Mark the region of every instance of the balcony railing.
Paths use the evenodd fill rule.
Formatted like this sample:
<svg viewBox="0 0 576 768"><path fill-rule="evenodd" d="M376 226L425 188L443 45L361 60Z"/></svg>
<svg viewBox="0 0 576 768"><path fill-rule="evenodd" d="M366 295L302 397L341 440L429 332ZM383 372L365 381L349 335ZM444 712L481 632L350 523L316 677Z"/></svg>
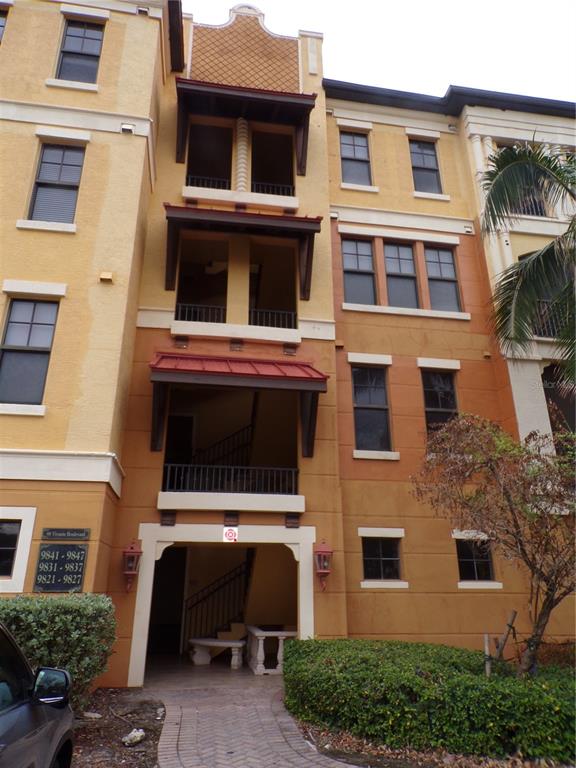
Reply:
<svg viewBox="0 0 576 768"><path fill-rule="evenodd" d="M526 196L523 201L514 207L514 214L521 215L542 217L546 217L549 215L546 207L545 201L541 198L537 196Z"/></svg>
<svg viewBox="0 0 576 768"><path fill-rule="evenodd" d="M187 175L187 186L207 188L224 189L230 190L231 186L231 180L229 179L212 177L207 177L192 175Z"/></svg>
<svg viewBox="0 0 576 768"><path fill-rule="evenodd" d="M256 181L252 181L251 186L251 191L255 193L259 193L273 195L290 196L294 196L295 192L294 185L278 184Z"/></svg>
<svg viewBox="0 0 576 768"><path fill-rule="evenodd" d="M292 329L296 328L296 312L278 310L250 309L249 318L250 325Z"/></svg>
<svg viewBox="0 0 576 768"><path fill-rule="evenodd" d="M179 303L176 305L175 320L179 321L194 322L225 323L226 307L222 306L203 305Z"/></svg>
<svg viewBox="0 0 576 768"><path fill-rule="evenodd" d="M547 300L540 300L538 303L538 317L533 327L533 331L535 336L546 338L557 338L561 329L564 324L561 312L558 307L554 306L554 302Z"/></svg>
<svg viewBox="0 0 576 768"><path fill-rule="evenodd" d="M163 490L167 492L199 492L281 494L294 495L298 492L297 486L298 470L294 468L278 468L235 466L164 464Z"/></svg>

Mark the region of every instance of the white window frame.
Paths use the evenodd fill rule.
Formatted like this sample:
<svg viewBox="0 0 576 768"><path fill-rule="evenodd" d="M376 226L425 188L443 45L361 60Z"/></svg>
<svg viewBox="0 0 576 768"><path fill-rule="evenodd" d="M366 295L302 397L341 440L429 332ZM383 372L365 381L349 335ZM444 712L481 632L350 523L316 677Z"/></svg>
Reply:
<svg viewBox="0 0 576 768"><path fill-rule="evenodd" d="M23 593L28 563L37 508L33 507L7 507L0 507L0 520L10 520L22 522L15 554L12 577L0 577L0 593Z"/></svg>
<svg viewBox="0 0 576 768"><path fill-rule="evenodd" d="M503 589L503 582L495 580L459 580L457 584L458 589L491 590L496 589ZM482 541L489 537L481 531L473 530L464 530L454 529L451 534L453 539L470 540ZM490 555L492 562L492 570L495 575L495 565L492 551Z"/></svg>
<svg viewBox="0 0 576 768"><path fill-rule="evenodd" d="M405 528L365 527L358 527L358 535L361 539L373 537L378 538L386 538L403 539L405 536ZM360 583L361 589L409 589L409 581L398 579L376 580L367 580L363 579Z"/></svg>

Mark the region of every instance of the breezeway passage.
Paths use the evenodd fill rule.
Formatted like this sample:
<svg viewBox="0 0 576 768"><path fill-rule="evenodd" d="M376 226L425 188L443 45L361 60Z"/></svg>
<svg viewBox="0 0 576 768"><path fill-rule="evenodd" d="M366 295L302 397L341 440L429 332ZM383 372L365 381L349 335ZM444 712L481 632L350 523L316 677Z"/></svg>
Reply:
<svg viewBox="0 0 576 768"><path fill-rule="evenodd" d="M235 670L179 666L152 672L148 675L144 691L163 700L166 706L166 717L159 745L159 768L342 768L345 764L320 755L304 740L295 723L283 706L282 678L278 676L256 677L247 669Z"/></svg>

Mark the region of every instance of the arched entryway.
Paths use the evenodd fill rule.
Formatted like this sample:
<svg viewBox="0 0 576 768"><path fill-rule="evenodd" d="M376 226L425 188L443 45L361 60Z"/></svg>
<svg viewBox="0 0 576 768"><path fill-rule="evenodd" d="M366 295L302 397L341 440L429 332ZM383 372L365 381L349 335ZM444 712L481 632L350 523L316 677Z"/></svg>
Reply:
<svg viewBox="0 0 576 768"><path fill-rule="evenodd" d="M138 530L143 552L139 572L130 659L128 686L139 686L143 684L149 639L156 644L161 633L150 633L151 618L154 626L165 621L170 630L171 644L176 648L176 637L180 631L180 651L185 640L183 633L187 619L183 613L178 623L176 607L160 611L158 600L153 601L156 565L166 551L170 548L169 560L177 560L179 574L177 578L181 584L182 574L181 561L197 548L197 562L210 557L208 550L212 550L211 562L217 562L219 552L225 553L237 546L238 557L252 550L254 558L255 589L247 606L247 616L253 620L262 615L263 623L275 624L285 617L283 611L270 600L270 590L274 583L265 583L265 574L274 558L274 548L267 545L283 545L291 550L296 566L296 612L298 637L312 637L314 632L313 575L313 544L315 540L315 528L309 526L291 529L273 525L240 525L238 531L238 543L224 544L222 540L223 529L221 525L179 524L172 526L143 523ZM223 553L221 566L226 568L229 556ZM184 579L190 578L190 568L184 566ZM157 573L168 573L168 569L162 567ZM157 591L163 586L156 580ZM184 595L187 588L179 589ZM186 556L177 550L186 551ZM180 594L180 605L184 598ZM290 612L286 605L286 616Z"/></svg>

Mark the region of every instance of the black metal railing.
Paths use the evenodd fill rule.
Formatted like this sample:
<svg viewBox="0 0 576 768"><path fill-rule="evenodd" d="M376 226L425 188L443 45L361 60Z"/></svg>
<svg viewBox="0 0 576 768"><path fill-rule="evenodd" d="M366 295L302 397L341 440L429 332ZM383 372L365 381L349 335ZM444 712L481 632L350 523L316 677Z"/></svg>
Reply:
<svg viewBox="0 0 576 768"><path fill-rule="evenodd" d="M249 316L249 321L250 325L273 327L292 329L296 328L296 313L290 311L259 309L250 309Z"/></svg>
<svg viewBox="0 0 576 768"><path fill-rule="evenodd" d="M231 189L231 180L224 178L208 177L193 175L187 175L187 186L207 188L224 189Z"/></svg>
<svg viewBox="0 0 576 768"><path fill-rule="evenodd" d="M192 457L192 463L196 465L246 465L249 463L252 443L253 429L251 424L247 426L205 448L195 451Z"/></svg>
<svg viewBox="0 0 576 768"><path fill-rule="evenodd" d="M177 303L175 313L175 321L225 323L226 310L225 306L219 306Z"/></svg>
<svg viewBox="0 0 576 768"><path fill-rule="evenodd" d="M513 213L520 215L543 217L549 216L545 201L537 195L528 195L520 202L514 206Z"/></svg>
<svg viewBox="0 0 576 768"><path fill-rule="evenodd" d="M185 605L186 640L193 638L214 636L219 629L234 621L241 621L250 576L251 564L248 560L188 598Z"/></svg>
<svg viewBox="0 0 576 768"><path fill-rule="evenodd" d="M534 335L539 337L548 338L557 338L564 323L561 311L552 301L546 300L540 300L538 303L538 316L533 328Z"/></svg>
<svg viewBox="0 0 576 768"><path fill-rule="evenodd" d="M281 494L293 495L298 493L297 487L298 470L293 468L250 467L245 466L164 464L163 490L167 492L207 492Z"/></svg>
<svg viewBox="0 0 576 768"><path fill-rule="evenodd" d="M269 194L271 195L294 196L295 192L294 185L284 184L280 184L256 181L252 181L251 186L251 191L255 193Z"/></svg>

